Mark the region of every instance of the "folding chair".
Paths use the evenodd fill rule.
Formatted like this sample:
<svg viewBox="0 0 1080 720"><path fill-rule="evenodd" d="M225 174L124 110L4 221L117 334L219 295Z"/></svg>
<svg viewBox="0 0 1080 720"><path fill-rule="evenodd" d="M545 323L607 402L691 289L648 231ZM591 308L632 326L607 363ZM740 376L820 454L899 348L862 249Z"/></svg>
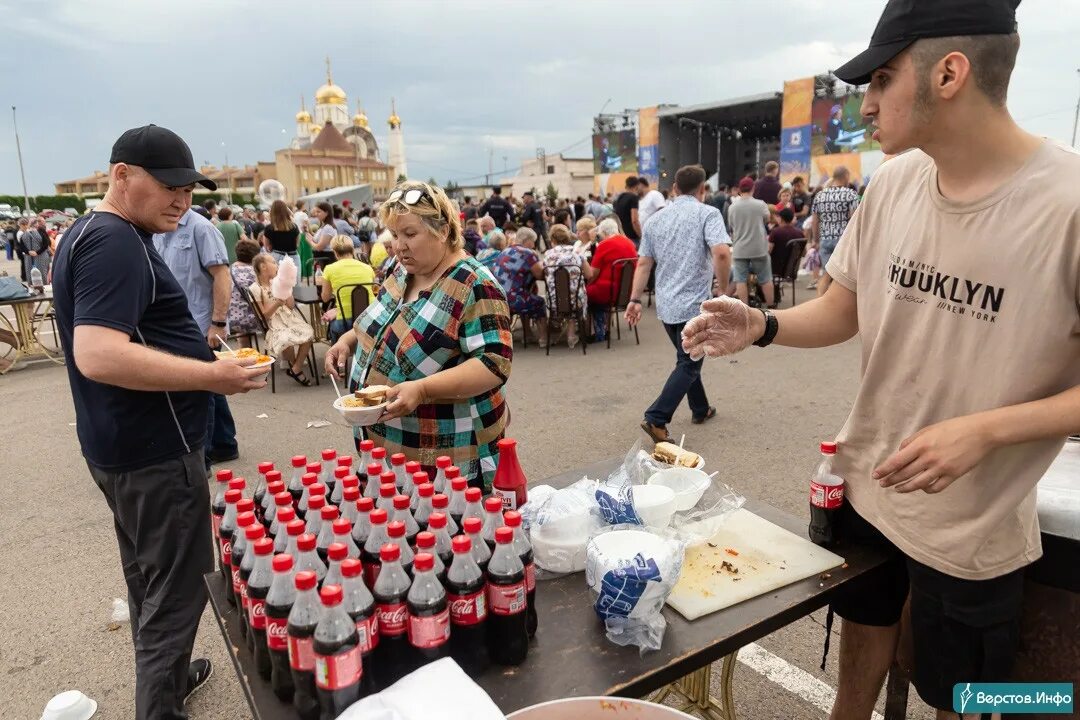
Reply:
<svg viewBox="0 0 1080 720"><path fill-rule="evenodd" d="M268 322L251 293L249 289L245 289L244 295L255 315L257 322L265 336L269 328ZM319 375L316 369L316 361L314 351L314 343L312 343L308 353L307 361L312 375L315 379L316 385L320 385ZM272 393L276 393L276 378L277 356L270 355L267 351L265 354L269 355L275 359L275 363L271 364L271 385ZM298 310L294 308L293 311L301 315Z"/></svg>
<svg viewBox="0 0 1080 720"><path fill-rule="evenodd" d="M556 319L577 320L579 333L584 331L584 310L578 301L577 293L572 292L572 279L571 270L578 275L578 282L583 282L580 269L561 266L554 271L554 284L555 308L549 308L549 328L546 354L550 356L550 349L553 339L550 325L550 321ZM587 354L586 343L583 336L579 338L582 347L583 355Z"/></svg>
<svg viewBox="0 0 1080 720"><path fill-rule="evenodd" d="M788 241L787 245L788 253L787 261L783 276L776 281L775 286L778 294L783 283L786 282L791 282L791 294L792 308L796 303L796 299L795 295L797 278L801 260L804 253L807 242L806 238L796 238ZM779 294L775 301L778 306L781 299Z"/></svg>

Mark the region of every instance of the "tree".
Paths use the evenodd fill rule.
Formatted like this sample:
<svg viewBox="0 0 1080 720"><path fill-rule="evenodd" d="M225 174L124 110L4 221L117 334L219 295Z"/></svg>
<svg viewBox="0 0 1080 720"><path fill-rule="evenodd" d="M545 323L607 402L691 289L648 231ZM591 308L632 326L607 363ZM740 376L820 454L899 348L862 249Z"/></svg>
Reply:
<svg viewBox="0 0 1080 720"><path fill-rule="evenodd" d="M432 187L437 187L439 186L437 182L434 177L429 177L427 184Z"/></svg>
<svg viewBox="0 0 1080 720"><path fill-rule="evenodd" d="M549 182L545 190L545 195L551 205L555 204L559 196L558 190L553 182L549 181Z"/></svg>
<svg viewBox="0 0 1080 720"><path fill-rule="evenodd" d="M396 179L396 183L400 183L404 182L408 179L405 174L399 174Z"/></svg>

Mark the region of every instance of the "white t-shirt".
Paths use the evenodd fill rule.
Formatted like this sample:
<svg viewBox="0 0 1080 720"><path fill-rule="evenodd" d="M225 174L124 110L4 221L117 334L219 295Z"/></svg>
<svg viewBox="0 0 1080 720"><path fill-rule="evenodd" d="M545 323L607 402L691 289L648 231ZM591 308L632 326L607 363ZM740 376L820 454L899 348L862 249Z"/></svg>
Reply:
<svg viewBox="0 0 1080 720"><path fill-rule="evenodd" d="M666 202L662 193L657 190L650 190L639 203L639 221L642 227L647 219L656 212L665 206Z"/></svg>

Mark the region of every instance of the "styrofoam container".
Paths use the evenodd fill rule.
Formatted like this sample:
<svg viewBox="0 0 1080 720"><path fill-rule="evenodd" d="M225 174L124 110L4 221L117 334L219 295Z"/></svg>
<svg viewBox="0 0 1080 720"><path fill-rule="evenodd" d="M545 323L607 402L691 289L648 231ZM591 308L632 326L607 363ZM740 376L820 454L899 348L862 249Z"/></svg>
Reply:
<svg viewBox="0 0 1080 720"><path fill-rule="evenodd" d="M645 530L627 529L616 529L593 536L586 546L586 582L595 592L600 593L603 579L607 572L633 564L635 556L639 553L656 561L662 582L650 582L628 617L635 618L648 616L656 611L657 603L662 603L667 593L676 580L681 558L674 551L671 542L659 535Z"/></svg>
<svg viewBox="0 0 1080 720"><path fill-rule="evenodd" d="M659 484L649 485L635 485L632 490L634 509L644 524L651 527L664 528L669 526L676 510L675 493L671 488Z"/></svg>
<svg viewBox="0 0 1080 720"><path fill-rule="evenodd" d="M682 512L690 509L695 506L711 483L711 478L701 470L688 468L674 467L656 472L647 481L647 485L658 485L668 487L675 492L675 512Z"/></svg>
<svg viewBox="0 0 1080 720"><path fill-rule="evenodd" d="M47 704L41 716L41 720L89 720L97 711L97 702L78 690L69 690L61 693L53 697Z"/></svg>
<svg viewBox="0 0 1080 720"><path fill-rule="evenodd" d="M547 539L537 531L539 527L533 526L530 533L530 540L533 550L534 560L541 569L555 573L572 573L584 570L586 565L586 550L587 536L577 541L563 541Z"/></svg>
<svg viewBox="0 0 1080 720"><path fill-rule="evenodd" d="M350 397L346 395L339 398L333 404L334 408L338 411L349 424L355 427L367 426L376 423L389 403L385 402L375 406L349 407L343 405L344 398Z"/></svg>
<svg viewBox="0 0 1080 720"><path fill-rule="evenodd" d="M577 697L546 702L516 711L507 716L507 720L694 720L692 716L671 708L641 700L617 697Z"/></svg>

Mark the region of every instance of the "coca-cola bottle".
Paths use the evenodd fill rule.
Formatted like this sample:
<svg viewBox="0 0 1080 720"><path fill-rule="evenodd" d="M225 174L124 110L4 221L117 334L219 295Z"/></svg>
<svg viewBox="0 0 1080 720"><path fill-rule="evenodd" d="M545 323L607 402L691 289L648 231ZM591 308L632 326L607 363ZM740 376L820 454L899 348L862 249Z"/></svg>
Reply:
<svg viewBox="0 0 1080 720"><path fill-rule="evenodd" d="M274 555L272 563L273 577L265 602L266 642L271 664L271 686L276 696L284 702L289 702L292 698L294 686L290 669L288 651L288 618L296 598L292 557L284 554Z"/></svg>
<svg viewBox="0 0 1080 720"><path fill-rule="evenodd" d="M833 472L833 461L838 448L836 442L820 442L820 451L823 457L812 478L810 490L810 521L808 531L809 539L816 544L826 547L831 546L835 540L837 518L844 501L844 480Z"/></svg>
<svg viewBox="0 0 1080 720"><path fill-rule="evenodd" d="M451 488L449 503L447 511L450 519L456 527L461 528L464 515L467 508L467 502L465 496L467 488L467 480L455 474L453 477L449 477L452 471L457 472L457 467L451 467L447 472Z"/></svg>
<svg viewBox="0 0 1080 720"><path fill-rule="evenodd" d="M340 453L336 461L336 467L345 467L350 469L350 473L346 473L346 475L351 474L351 468L354 462L354 460L351 455L340 455Z"/></svg>
<svg viewBox="0 0 1080 720"><path fill-rule="evenodd" d="M333 488L330 495L330 503L336 505L340 505L343 499L344 486L343 481L349 474L349 467L338 465L333 470ZM349 461L349 458L338 458L338 460L344 459Z"/></svg>
<svg viewBox="0 0 1080 720"><path fill-rule="evenodd" d="M225 494L229 488L228 486L229 482L233 477L233 471L226 469L216 471L216 479L218 483L216 494L211 506L212 518L212 528L215 541L215 551L218 556L220 566L220 543L219 528L226 509Z"/></svg>
<svg viewBox="0 0 1080 720"><path fill-rule="evenodd" d="M234 593L239 600L238 605L238 622L242 636L248 647L249 651L253 651L254 646L253 637L249 631L250 617L250 602L248 594L248 582L255 563L254 543L264 538L265 530L257 522L247 526L243 535L247 548L236 567L237 584L239 588L234 588Z"/></svg>
<svg viewBox="0 0 1080 720"><path fill-rule="evenodd" d="M354 486L345 486L343 489L342 501L339 507L340 517L349 521L351 526L355 526L359 516L357 505L360 495L359 487ZM347 482L351 479L355 480L355 476L349 476L343 480Z"/></svg>
<svg viewBox="0 0 1080 720"><path fill-rule="evenodd" d="M397 490L391 478L389 482L382 482L379 489L379 496L375 504L375 508L385 510L388 514L394 512L394 498L397 494Z"/></svg>
<svg viewBox="0 0 1080 720"><path fill-rule="evenodd" d="M414 519L420 530L425 530L428 524L428 520L431 514L434 510L432 500L434 493L434 487L432 483L428 482L421 485L417 486L418 504L413 514Z"/></svg>
<svg viewBox="0 0 1080 720"><path fill-rule="evenodd" d="M381 569L381 557L380 552L383 545L389 543L389 536L387 532L387 514L385 510L375 509L369 512L370 529L362 550L361 556L363 564L366 582L369 588L373 588Z"/></svg>
<svg viewBox="0 0 1080 720"><path fill-rule="evenodd" d="M419 498L418 489L420 485L429 484L430 480L428 474L420 469L419 463L414 463L416 467L416 472L408 474L411 479L409 491L401 494L407 494L410 498L410 508L414 513L417 508L419 503Z"/></svg>
<svg viewBox="0 0 1080 720"><path fill-rule="evenodd" d="M233 593L231 562L231 547L234 533L236 529L237 504L241 498L241 491L237 489L228 489L225 494L226 508L218 529L219 539L219 552L221 573L225 584L225 596L230 605L236 606L236 599Z"/></svg>
<svg viewBox="0 0 1080 720"><path fill-rule="evenodd" d="M352 529L351 524L347 519L338 517L331 525L333 536L333 542L346 545L348 557L360 559L360 549L352 538L351 531Z"/></svg>
<svg viewBox="0 0 1080 720"><path fill-rule="evenodd" d="M259 474L259 479L253 497L255 505L255 511L258 521L262 522L264 506L264 502L267 492L267 485L268 481L266 475L270 472L274 470L274 463L265 461L259 463L257 467Z"/></svg>
<svg viewBox="0 0 1080 720"><path fill-rule="evenodd" d="M436 549L436 538L433 533L425 530L418 533L416 540L416 555L423 553L427 553L434 556L434 561L433 572L441 584L446 580L446 565L441 558Z"/></svg>
<svg viewBox="0 0 1080 720"><path fill-rule="evenodd" d="M490 550L493 552L495 547L495 532L499 527L503 527L505 524L503 516L503 505L502 500L498 497L493 495L487 498L484 502L484 508L485 512L482 529L482 535Z"/></svg>
<svg viewBox="0 0 1080 720"><path fill-rule="evenodd" d="M413 516L409 506L409 497L405 495L396 495L393 500L393 505L394 511L391 517L391 521L398 521L404 523L406 540L410 546L415 546L415 540L416 534L420 531L420 527Z"/></svg>
<svg viewBox="0 0 1080 720"><path fill-rule="evenodd" d="M236 523L237 527L231 545L230 567L231 571L230 579L234 597L241 601L238 605L239 609L243 607L243 596L241 592L241 585L240 568L247 549L247 543L246 530L256 522L253 511L238 512ZM238 509L242 505L253 503L250 499L242 499L238 504ZM241 636L246 636L246 629L241 622Z"/></svg>
<svg viewBox="0 0 1080 720"><path fill-rule="evenodd" d="M476 563L471 551L471 541L465 535L453 538L453 559L448 569L446 584L451 626L450 649L451 655L469 676L475 679L489 664L487 649L486 624L487 614L485 574Z"/></svg>
<svg viewBox="0 0 1080 720"><path fill-rule="evenodd" d="M294 558L294 563L298 561L299 557L299 552L298 541L300 536L304 534L306 530L305 524L302 520L294 519L286 523L286 528L285 537L287 538L285 547L282 552L289 555ZM275 540L275 552L277 552L277 546Z"/></svg>
<svg viewBox="0 0 1080 720"><path fill-rule="evenodd" d="M288 528L290 523L297 522L302 528L304 525L303 521L295 518L295 510L289 505L278 510L278 522L280 531L274 538L274 549L275 553L286 552L288 545Z"/></svg>
<svg viewBox="0 0 1080 720"><path fill-rule="evenodd" d="M322 463L318 472L319 480L328 490L327 496L328 500L332 497L332 492L335 479L332 473L336 467L337 451L329 448L321 452Z"/></svg>
<svg viewBox="0 0 1080 720"><path fill-rule="evenodd" d="M463 530L465 535L470 538L473 557L479 567L486 573L488 563L491 557L491 551L482 537L482 522L479 518L471 517L463 520Z"/></svg>
<svg viewBox="0 0 1080 720"><path fill-rule="evenodd" d="M315 669L314 634L324 609L317 595L316 587L318 580L316 574L310 571L298 571L295 576L294 582L297 591L294 603L288 617L287 629L289 662L294 687L293 704L301 720L319 720L319 702L314 673Z"/></svg>
<svg viewBox="0 0 1080 720"><path fill-rule="evenodd" d="M504 438L497 442L499 457L492 485L492 493L502 499L504 509L516 509L522 507L527 501L527 479L520 465L517 455L516 440L509 438Z"/></svg>
<svg viewBox="0 0 1080 720"><path fill-rule="evenodd" d="M505 525L514 531L513 546L519 557L524 567L527 598L527 630L530 638L534 636L538 625L538 620L535 602L535 590L536 586L534 556L531 544L522 526L522 518L520 513L514 510L504 512Z"/></svg>
<svg viewBox="0 0 1080 720"><path fill-rule="evenodd" d="M370 498L365 497L357 500L355 504L356 510L356 517L353 523L352 535L354 540L362 550L365 544L371 528L370 514L374 507L374 501Z"/></svg>
<svg viewBox="0 0 1080 720"><path fill-rule="evenodd" d="M330 585L340 585L343 579L343 575L341 569L341 563L348 558L348 551L345 545L335 542L330 545L327 551L328 561L328 566L327 573L322 582L322 587L326 587Z"/></svg>
<svg viewBox="0 0 1080 720"><path fill-rule="evenodd" d="M266 642L266 630L265 603L273 578L272 556L274 543L268 538L262 538L254 542L255 562L247 582L249 629L253 642L255 665L260 676L265 680L270 680L271 666L269 653Z"/></svg>
<svg viewBox="0 0 1080 720"><path fill-rule="evenodd" d="M373 664L377 671L377 684L384 689L410 671L412 664L412 654L407 635L408 618L407 597L411 584L410 578L401 565L399 545L387 543L380 548L380 560L382 568L372 590L377 612L380 637Z"/></svg>
<svg viewBox="0 0 1080 720"><path fill-rule="evenodd" d="M362 564L358 559L349 558L342 562L341 570L344 577L342 587L344 596L343 606L354 622L356 626L363 667L361 685L362 693L367 694L377 691L372 664L374 652L379 643L378 620L373 596L362 579Z"/></svg>
<svg viewBox="0 0 1080 720"><path fill-rule="evenodd" d="M325 565L316 552L316 540L315 536L309 533L304 533L297 538L297 545L298 553L296 559L296 569L298 573L307 570L314 571L320 584L325 576L327 569Z"/></svg>
<svg viewBox="0 0 1080 720"><path fill-rule="evenodd" d="M294 505L299 502L303 490L302 479L307 462L306 456L302 455L296 455L291 458L291 463L293 470L287 489L292 496Z"/></svg>
<svg viewBox="0 0 1080 720"><path fill-rule="evenodd" d="M391 471L387 456L388 454L386 448L382 447L375 447L371 452L371 463L380 465L380 469L376 477L381 477L383 474Z"/></svg>
<svg viewBox="0 0 1080 720"><path fill-rule="evenodd" d="M407 460L404 453L395 453L390 456L390 467L395 476L395 485L400 493L406 486L405 464Z"/></svg>
<svg viewBox="0 0 1080 720"><path fill-rule="evenodd" d="M438 556L425 552L416 555L414 562L414 579L407 595L408 623L408 637L414 656L421 665L449 655L450 622L446 591L436 574L435 567Z"/></svg>
<svg viewBox="0 0 1080 720"><path fill-rule="evenodd" d="M449 567L453 559L452 546L452 538L446 526L449 519L443 512L434 512L429 518L428 531L435 536L435 551L446 567Z"/></svg>
<svg viewBox="0 0 1080 720"><path fill-rule="evenodd" d="M436 474L433 483L435 493L444 493L448 492L450 488L446 475L446 470L453 465L452 457L443 455L436 458Z"/></svg>
<svg viewBox="0 0 1080 720"><path fill-rule="evenodd" d="M314 495L309 501L309 511L306 518L306 532L319 537L323 526L322 511L326 506L324 495Z"/></svg>
<svg viewBox="0 0 1080 720"><path fill-rule="evenodd" d="M285 491L285 485L282 481L280 471L276 470L272 470L267 473L267 484L265 493L262 502L262 523L268 530L273 521L276 510L276 504L275 497L277 494Z"/></svg>
<svg viewBox="0 0 1080 720"><path fill-rule="evenodd" d="M367 479L367 470L372 461L371 453L374 448L373 441L365 439L356 443L358 454L359 452L358 469L358 474L362 483L366 485Z"/></svg>
<svg viewBox="0 0 1080 720"><path fill-rule="evenodd" d="M305 520L308 512L310 496L310 487L319 482L317 474L308 472L303 475L301 481L303 489L299 500L296 505L297 516Z"/></svg>
<svg viewBox="0 0 1080 720"><path fill-rule="evenodd" d="M270 526L268 530L270 535L276 538L281 532L281 523L279 516L282 509L288 508L293 516L295 516L295 511L293 507L293 501L291 493L286 491L278 493L274 496L275 511L272 517Z"/></svg>
<svg viewBox="0 0 1080 720"><path fill-rule="evenodd" d="M456 536L460 530L459 526L453 520L449 513L449 496L443 493L436 493L432 498L432 503L433 513L442 513L446 518L445 527L450 537Z"/></svg>
<svg viewBox="0 0 1080 720"><path fill-rule="evenodd" d="M379 498L380 482L380 478L382 471L382 466L378 463L369 463L366 468L365 478L366 478L363 490L363 496L368 497L374 500Z"/></svg>
<svg viewBox="0 0 1080 720"><path fill-rule="evenodd" d="M479 488L471 487L466 489L464 494L466 503L460 524L464 527L464 520L471 518L476 518L480 520L482 526L485 516L485 512L482 502L482 492Z"/></svg>
<svg viewBox="0 0 1080 720"><path fill-rule="evenodd" d="M392 521L387 524L386 528L388 537L388 542L399 546L400 550L399 558L401 565L411 578L412 572L412 565L414 558L414 552L411 545L407 541L405 524L400 521Z"/></svg>
<svg viewBox="0 0 1080 720"><path fill-rule="evenodd" d="M528 653L527 608L524 567L513 545L513 528L501 527L496 532L496 549L487 568L487 598L490 615L487 621L488 652L492 662L503 665L518 665L524 661Z"/></svg>
<svg viewBox="0 0 1080 720"><path fill-rule="evenodd" d="M334 540L334 535L333 524L338 518L338 509L332 505L327 505L321 509L321 516L322 522L317 540L317 551L321 559L327 561L327 551L329 546Z"/></svg>

